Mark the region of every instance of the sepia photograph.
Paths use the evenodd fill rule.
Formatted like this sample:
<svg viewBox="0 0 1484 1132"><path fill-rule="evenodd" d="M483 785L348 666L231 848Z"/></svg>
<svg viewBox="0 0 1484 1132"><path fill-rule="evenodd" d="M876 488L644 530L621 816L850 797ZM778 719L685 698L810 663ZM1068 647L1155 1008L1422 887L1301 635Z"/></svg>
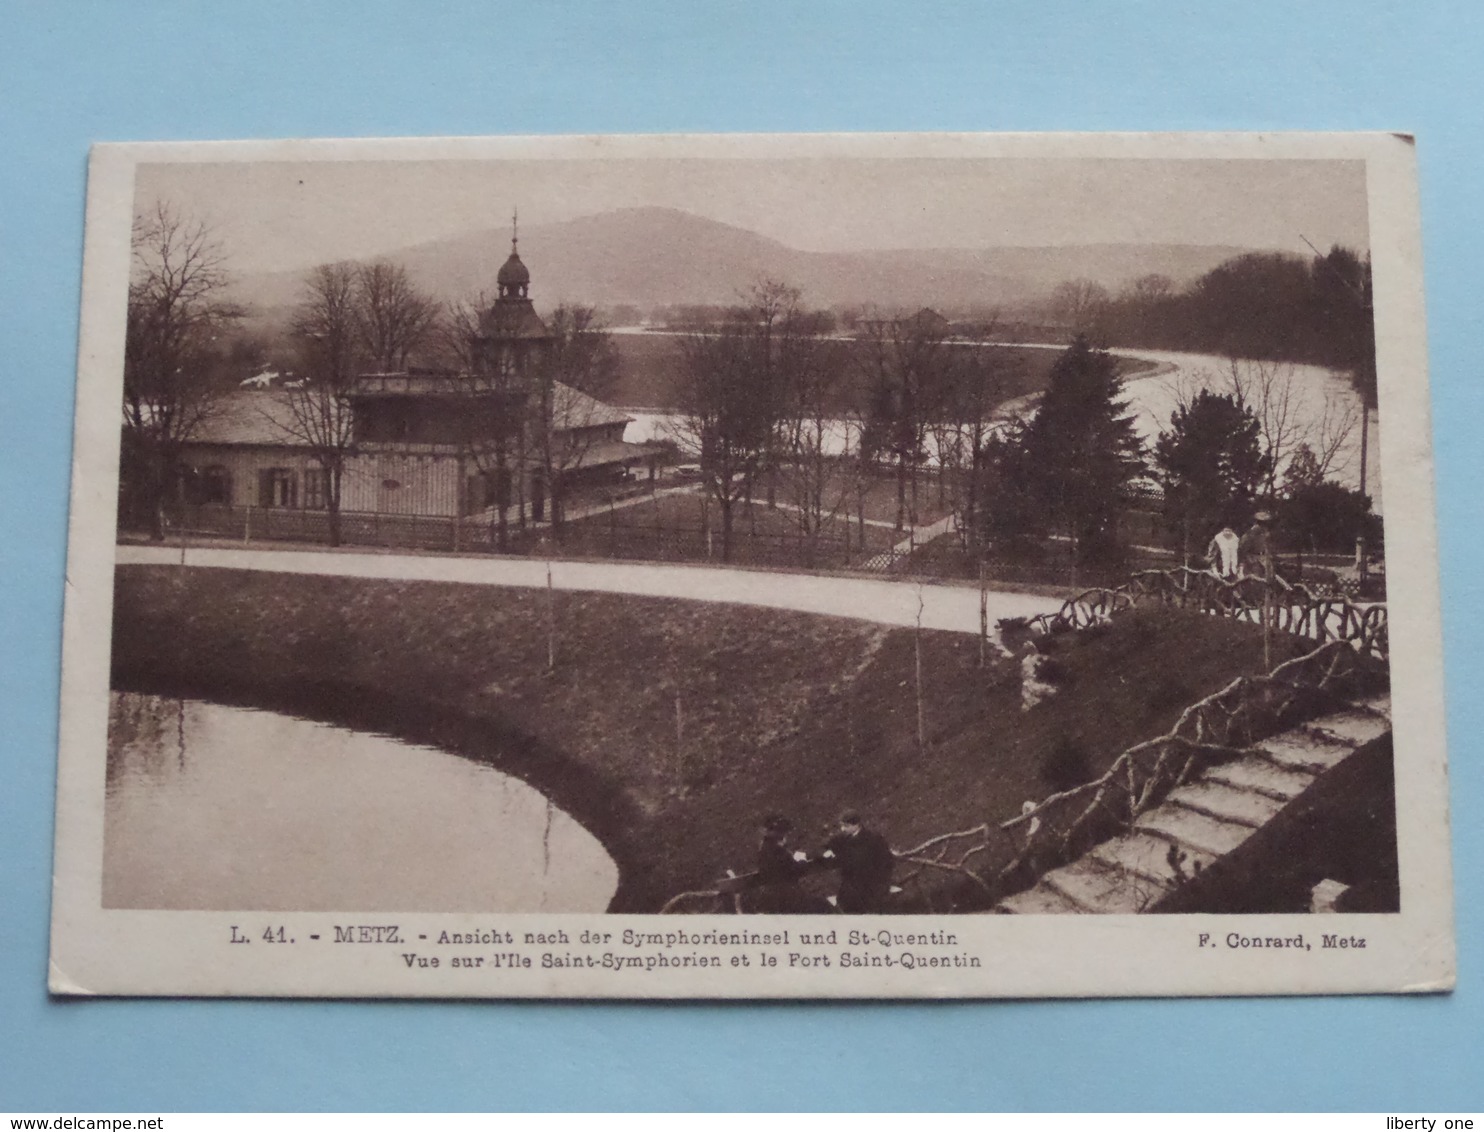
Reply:
<svg viewBox="0 0 1484 1132"><path fill-rule="evenodd" d="M59 993L717 996L939 996L1447 989L1453 977L1435 558L1412 152L1396 135L916 136L103 145L92 160L70 553L52 986Z"/></svg>

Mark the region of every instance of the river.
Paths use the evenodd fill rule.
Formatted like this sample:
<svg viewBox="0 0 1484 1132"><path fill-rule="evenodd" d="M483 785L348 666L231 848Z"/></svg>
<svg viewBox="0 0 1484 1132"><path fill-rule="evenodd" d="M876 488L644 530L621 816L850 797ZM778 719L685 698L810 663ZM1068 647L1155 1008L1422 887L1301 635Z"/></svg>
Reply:
<svg viewBox="0 0 1484 1132"><path fill-rule="evenodd" d="M1319 366L1277 363L1269 403L1275 407L1270 416L1283 416L1287 439L1282 444L1286 456L1299 439L1306 438L1316 450L1330 440L1336 448L1326 475L1352 490L1360 485L1360 400L1344 375ZM1123 389L1141 437L1149 446L1166 427L1178 402L1204 387L1228 393L1231 369L1229 360L1220 356L1141 349L1113 349L1113 355L1156 363L1156 371L1127 379ZM677 440L690 448L680 417L676 413L640 407L623 409L632 417L624 436L625 441ZM1381 476L1377 413L1371 412L1366 476L1374 510L1381 514ZM828 422L825 447L832 454L842 454L849 450L859 429L855 422L839 419ZM1003 405L1006 413L1033 409L1038 393ZM1063 350L1062 344L1015 343L1016 348ZM1256 375L1258 363L1241 362L1240 367L1249 381Z"/></svg>
<svg viewBox="0 0 1484 1132"><path fill-rule="evenodd" d="M486 765L435 749L270 712L116 691L110 697L103 884L104 907L202 910L504 912L604 912L616 889L619 871L596 838L532 787Z"/></svg>

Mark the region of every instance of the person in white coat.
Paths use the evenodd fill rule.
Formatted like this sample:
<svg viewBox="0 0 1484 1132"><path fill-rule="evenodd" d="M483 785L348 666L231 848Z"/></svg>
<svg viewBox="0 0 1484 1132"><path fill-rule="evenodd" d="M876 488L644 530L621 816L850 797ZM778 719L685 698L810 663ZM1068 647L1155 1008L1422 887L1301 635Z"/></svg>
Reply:
<svg viewBox="0 0 1484 1132"><path fill-rule="evenodd" d="M1232 581L1237 577L1240 569L1240 538L1229 525L1222 528L1212 539L1208 547L1206 556L1214 573L1225 581Z"/></svg>

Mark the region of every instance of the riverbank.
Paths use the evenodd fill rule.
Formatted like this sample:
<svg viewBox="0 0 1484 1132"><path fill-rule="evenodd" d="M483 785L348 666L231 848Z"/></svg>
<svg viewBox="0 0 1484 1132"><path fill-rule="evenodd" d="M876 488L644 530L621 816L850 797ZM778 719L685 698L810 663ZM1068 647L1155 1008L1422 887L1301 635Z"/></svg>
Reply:
<svg viewBox="0 0 1484 1132"><path fill-rule="evenodd" d="M598 837L621 869L613 911L653 911L676 891L709 885L725 868L748 869L755 851L758 816L787 811L812 845L844 806L858 806L901 847L947 829L1012 815L1025 799L1045 795L1047 759L1073 751L1094 774L1126 746L1164 730L1185 705L1261 662L1261 641L1251 627L1160 610L1134 613L1103 632L1067 641L1057 655L1066 691L1028 714L1020 713L1019 667L996 659L981 669L977 639L969 633L921 632L925 752L919 750L914 630L774 609L623 595L162 566L122 566L116 572L113 679L116 688L263 707L437 746L494 764L534 785Z"/></svg>
<svg viewBox="0 0 1484 1132"><path fill-rule="evenodd" d="M618 332L611 335L620 359L618 379L608 395L612 403L652 413L674 412L683 402L687 378L682 347L686 335L669 332ZM1001 396L1006 402L1045 391L1050 371L1064 346L1049 350L1045 345L996 342L983 344L993 353ZM1138 357L1119 357L1118 372L1125 378L1148 375L1157 364ZM835 408L843 412L853 403L844 395Z"/></svg>

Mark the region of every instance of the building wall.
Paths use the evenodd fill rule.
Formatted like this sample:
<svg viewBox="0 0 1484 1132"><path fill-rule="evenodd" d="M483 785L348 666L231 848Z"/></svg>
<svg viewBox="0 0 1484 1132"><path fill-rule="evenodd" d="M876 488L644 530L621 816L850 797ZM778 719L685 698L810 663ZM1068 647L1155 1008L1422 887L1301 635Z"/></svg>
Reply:
<svg viewBox="0 0 1484 1132"><path fill-rule="evenodd" d="M482 510L496 498L486 476L482 482L475 464L451 454L388 451L365 453L348 458L342 481L341 510L351 512L451 517L459 512L461 498L466 513ZM324 509L324 492L316 496L315 483L323 479L323 470L305 447L223 444L193 444L183 449L184 464L196 470L196 484L226 482L230 498L209 500L239 507L270 507L294 509ZM538 484L539 467L527 467L524 485L513 480L509 486L509 506L515 506L523 496L532 505L546 494ZM623 422L581 429L573 456L581 454L587 444L622 440ZM578 458L566 471L570 486L580 482L598 482L617 471L617 467L584 467ZM265 473L286 486L266 486ZM461 497L459 481L461 471L466 481ZM207 476L208 469L220 469L214 476Z"/></svg>
<svg viewBox="0 0 1484 1132"><path fill-rule="evenodd" d="M350 458L342 480L341 507L344 511L453 516L458 510L460 461L452 455L373 453ZM292 508L312 508L314 493L311 481L324 476L319 464L303 448L224 445L190 445L183 451L184 463L203 472L211 467L225 469L232 506L264 507L263 474L276 470L292 482ZM268 502L268 506L282 506L281 502Z"/></svg>
<svg viewBox="0 0 1484 1132"><path fill-rule="evenodd" d="M373 453L355 457L348 462L342 488L342 509L350 511L449 516L457 514L459 497L458 481L460 462L456 457L448 455L408 455L389 453Z"/></svg>
<svg viewBox="0 0 1484 1132"><path fill-rule="evenodd" d="M182 453L182 463L200 472L212 468L225 468L229 493L228 502L235 506L260 506L260 473L275 468L284 469L295 481L298 501L301 506L304 499L305 474L319 467L305 451L291 448L202 444L185 446Z"/></svg>

